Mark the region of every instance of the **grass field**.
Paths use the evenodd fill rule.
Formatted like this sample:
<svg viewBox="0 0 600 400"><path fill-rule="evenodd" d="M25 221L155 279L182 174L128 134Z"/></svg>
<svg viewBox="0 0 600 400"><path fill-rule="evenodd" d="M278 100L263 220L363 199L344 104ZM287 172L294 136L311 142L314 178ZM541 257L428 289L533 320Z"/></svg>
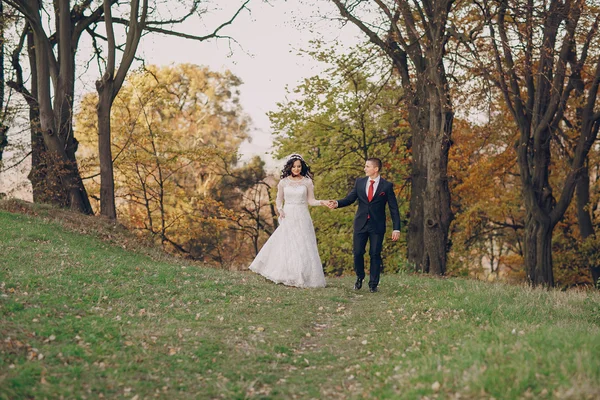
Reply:
<svg viewBox="0 0 600 400"><path fill-rule="evenodd" d="M213 269L164 256L128 241L124 232L110 233L110 223L96 231L92 217L75 227L39 212L37 216L0 211L0 399L110 398L343 399L441 399L600 398L600 295L592 291L549 291L459 279L439 279L409 274L383 275L379 293L351 290L353 277L328 278L328 288L308 290L275 285L250 272L233 272Z"/></svg>

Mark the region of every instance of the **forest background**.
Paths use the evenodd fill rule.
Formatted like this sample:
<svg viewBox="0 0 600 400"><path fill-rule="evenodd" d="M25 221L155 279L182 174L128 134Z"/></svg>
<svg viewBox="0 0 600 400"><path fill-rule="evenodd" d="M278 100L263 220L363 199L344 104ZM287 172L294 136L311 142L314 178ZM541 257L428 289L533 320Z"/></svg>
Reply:
<svg viewBox="0 0 600 400"><path fill-rule="evenodd" d="M352 47L328 38L313 41L300 53L323 66L318 73L301 81L268 115L272 127L274 155L281 166L287 154L301 152L315 173L316 196L323 199L344 197L362 171L365 158L376 156L384 160L383 177L394 182L404 224L400 243L384 246L385 273L406 270L566 287L594 285L598 278L598 243L593 228L598 225L598 148L595 142L600 119L597 97L600 75L599 8L592 0L538 2L404 1L347 2L330 0L340 15L317 15L334 30L351 23L366 35ZM205 1L180 1L175 11L162 2L64 1L48 3L2 1L2 150L32 164L30 179L34 202L46 202L114 219L156 242L168 251L227 269L245 269L277 225L273 202L279 176L259 157L241 162L239 148L251 133L251 120L239 102L244 83L230 71L189 64L154 66L135 59L141 39L158 33L179 41L236 40L225 33L241 14L252 10L252 2L237 1L231 12L205 34L185 23L195 18L205 22L216 14ZM352 271L351 229L354 209L311 209L324 271L337 276ZM97 69L96 90L88 90L75 105L78 69ZM79 39L89 33L88 64L76 64ZM28 115L26 127L30 140L23 143L11 139L23 133L22 113ZM4 175L17 164L5 161L1 165ZM414 253L421 246L425 254Z"/></svg>

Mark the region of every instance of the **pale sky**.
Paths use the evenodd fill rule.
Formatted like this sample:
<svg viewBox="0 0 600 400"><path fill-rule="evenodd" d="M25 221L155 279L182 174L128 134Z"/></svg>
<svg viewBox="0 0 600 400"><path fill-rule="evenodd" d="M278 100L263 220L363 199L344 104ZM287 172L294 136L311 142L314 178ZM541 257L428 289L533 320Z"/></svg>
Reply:
<svg viewBox="0 0 600 400"><path fill-rule="evenodd" d="M268 154L271 150L272 138L267 112L276 110L276 104L285 100L287 85L291 90L305 78L319 73L323 66L306 56L298 55L300 49L309 49L311 40L319 38L340 39L349 46L358 43L359 33L352 25L341 29L337 21L325 20L322 16L337 15L337 8L328 0L315 0L311 2L304 0L272 0L268 3L261 0L252 0L249 6L250 12L243 10L234 23L223 30L223 34L233 37L238 43L234 43L223 39L199 43L188 40L156 35L144 37L140 53L148 63L163 65L178 63L191 63L205 65L216 71L230 70L244 82L241 88L241 103L244 110L252 119L252 143L245 142L240 150L245 160L257 154L262 156L271 168L281 162L272 160ZM202 35L212 31L215 26L229 19L243 0L225 0L222 12L213 15L204 27L185 28L186 32Z"/></svg>
<svg viewBox="0 0 600 400"><path fill-rule="evenodd" d="M351 24L341 29L338 22L324 17L338 17L338 12L333 3L327 0L268 0L252 0L249 5L250 11L244 10L231 25L222 30L221 34L233 37L237 43L222 39L200 42L154 34L148 35L142 38L138 55L149 64L166 65L181 63L191 63L208 66L215 71L230 70L244 82L240 88L242 108L252 119L251 135L252 143L246 142L241 146L242 160L246 160L257 154L263 157L269 169L279 169L281 161L272 160L269 154L272 149L272 138L267 112L277 109L276 104L285 101L287 85L291 90L305 78L319 73L323 67L307 56L297 55L300 49L309 49L311 40L321 38L331 41L338 40L349 47L365 39ZM242 3L242 0L220 0L220 10L209 14L202 23L194 22L182 27L182 31L201 36L212 32L215 27L228 20ZM20 170L14 169L7 173L0 173L0 192L30 200L29 183L26 177L29 166L25 162ZM86 92L95 92L94 82L99 76L97 67L91 66L82 77L83 81L77 83L77 91L80 95ZM5 154L6 165L10 165L10 156L17 156L13 151Z"/></svg>

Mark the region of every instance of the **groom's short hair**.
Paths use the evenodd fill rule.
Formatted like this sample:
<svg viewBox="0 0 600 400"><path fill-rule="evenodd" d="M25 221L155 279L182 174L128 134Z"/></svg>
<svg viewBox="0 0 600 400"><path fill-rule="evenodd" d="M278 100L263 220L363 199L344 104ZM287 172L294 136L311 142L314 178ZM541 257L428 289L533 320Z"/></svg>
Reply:
<svg viewBox="0 0 600 400"><path fill-rule="evenodd" d="M369 158L365 161L369 161L373 163L378 167L378 171L381 171L382 169L382 163L381 159L373 157L371 158Z"/></svg>

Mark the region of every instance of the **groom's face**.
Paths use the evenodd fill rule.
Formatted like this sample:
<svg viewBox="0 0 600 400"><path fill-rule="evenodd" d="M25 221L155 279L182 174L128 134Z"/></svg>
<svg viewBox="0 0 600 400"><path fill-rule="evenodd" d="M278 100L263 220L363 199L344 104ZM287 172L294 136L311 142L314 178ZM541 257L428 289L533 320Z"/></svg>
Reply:
<svg viewBox="0 0 600 400"><path fill-rule="evenodd" d="M376 165L376 164L370 161L366 161L364 169L366 175L370 177L376 177L378 174L379 173L379 169Z"/></svg>

